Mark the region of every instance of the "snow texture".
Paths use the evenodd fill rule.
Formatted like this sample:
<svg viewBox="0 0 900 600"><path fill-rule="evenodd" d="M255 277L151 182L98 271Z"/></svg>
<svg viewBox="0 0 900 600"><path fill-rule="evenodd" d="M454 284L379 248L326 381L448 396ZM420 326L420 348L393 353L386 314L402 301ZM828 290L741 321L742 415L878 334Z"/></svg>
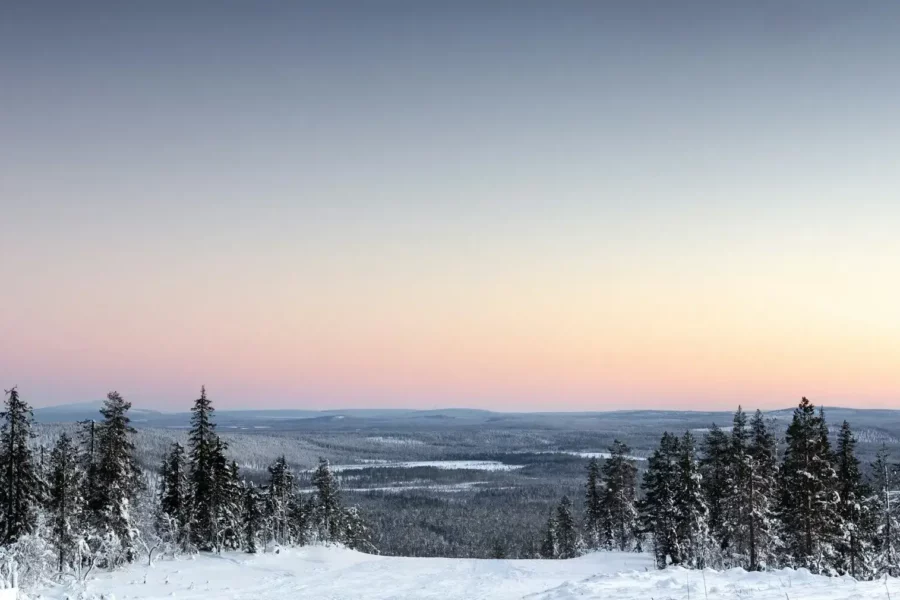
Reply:
<svg viewBox="0 0 900 600"><path fill-rule="evenodd" d="M594 599L647 600L651 598L671 600L701 599L716 600L851 600L900 598L900 579L858 582L848 577L834 578L812 575L804 570L785 569L772 572L747 572L741 569L693 571L677 568L656 571L652 555L605 551L569 560L499 560L379 557L335 547L309 546L253 556L238 553L206 554L186 559L158 562L152 567L134 565L119 571L99 573L85 584L74 583L41 590L31 597L45 600L119 598L154 600L171 597L183 600L294 600L301 597L328 600L438 599L443 600L555 600Z"/></svg>

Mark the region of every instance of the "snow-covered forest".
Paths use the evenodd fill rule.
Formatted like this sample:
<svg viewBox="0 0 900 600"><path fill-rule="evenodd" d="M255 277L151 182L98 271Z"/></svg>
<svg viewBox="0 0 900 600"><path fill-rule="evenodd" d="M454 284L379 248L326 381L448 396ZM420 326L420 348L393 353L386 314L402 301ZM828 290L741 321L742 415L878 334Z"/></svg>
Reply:
<svg viewBox="0 0 900 600"><path fill-rule="evenodd" d="M136 449L129 402L111 391L96 418L79 423L74 436L59 427L54 439L37 438L32 410L17 389L7 390L0 428L0 497L3 574L27 588L47 584L77 581L130 564L150 564L155 558L229 552L260 553L296 546L337 544L369 554L378 554L364 511L346 503L339 475L346 465L332 469L324 458L307 478L308 488L300 488L299 475L284 456L274 456L263 479L244 476L226 441L217 432L212 402L203 388L193 404L186 443L172 442L157 466L142 468ZM644 462L626 443L616 440L602 456L586 457L586 480L577 506L565 495L547 516L544 530L532 532L534 555L519 558L569 559L597 551L649 554L657 567L769 570L802 567L814 574L850 576L860 581L898 573L896 511L892 505L895 467L884 450L866 470L856 456L856 440L848 422L842 424L833 449L823 412L804 398L795 411L780 444L772 421L758 410L752 417L739 408L729 429L712 426L698 441L689 430L680 436L665 432L656 449ZM498 536L490 557L507 558L506 541Z"/></svg>

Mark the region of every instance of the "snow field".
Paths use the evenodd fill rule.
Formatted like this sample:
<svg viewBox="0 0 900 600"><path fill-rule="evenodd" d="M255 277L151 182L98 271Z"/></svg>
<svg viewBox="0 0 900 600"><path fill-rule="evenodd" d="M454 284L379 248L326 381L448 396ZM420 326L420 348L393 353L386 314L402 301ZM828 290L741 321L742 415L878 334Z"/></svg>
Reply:
<svg viewBox="0 0 900 600"><path fill-rule="evenodd" d="M514 599L545 600L870 600L900 598L900 580L857 582L850 578L829 578L788 569L767 573L749 573L739 569L699 572L677 568L657 571L649 555L612 552L597 553L570 560L498 560L380 557L335 547L310 546L253 556L235 553L159 561L153 566L135 565L123 570L97 574L84 584L73 583L41 590L30 599L55 600L73 599L92 600L156 600L176 598L184 600L403 600L509 600Z"/></svg>

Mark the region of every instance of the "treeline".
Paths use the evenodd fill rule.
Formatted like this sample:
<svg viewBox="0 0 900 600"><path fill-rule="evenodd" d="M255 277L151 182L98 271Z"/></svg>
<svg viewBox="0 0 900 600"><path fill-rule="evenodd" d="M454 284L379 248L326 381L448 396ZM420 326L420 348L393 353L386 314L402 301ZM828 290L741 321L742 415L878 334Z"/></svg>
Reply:
<svg viewBox="0 0 900 600"><path fill-rule="evenodd" d="M900 572L896 550L898 542L897 514L892 502L895 469L882 449L866 478L855 454L856 438L845 420L837 436L837 448L832 450L824 414L803 397L787 429L781 454L770 424L759 410L751 419L738 407L730 433L713 426L699 447L690 431L681 436L664 433L643 474L639 500L634 463L628 459L628 447L617 441L602 469L594 459L589 464L583 524L579 531L574 526L568 498L563 498L556 513L550 516L540 549L545 558L568 558L586 550L611 549L640 551L652 547L659 568L671 565L759 570L781 567L803 567L820 574L847 575L862 579Z"/></svg>
<svg viewBox="0 0 900 600"><path fill-rule="evenodd" d="M34 448L33 412L15 388L7 391L0 423L0 553L0 562L18 565L18 578L32 584L46 576L84 578L95 567L112 568L137 560L142 554L151 562L154 554L204 551L241 550L252 553L277 545L300 545L316 542L338 542L357 549L373 551L366 526L356 508L342 505L338 482L323 459L311 479L316 491L305 498L296 489L294 475L283 456L269 467L269 484L259 487L242 479L236 462L227 458L227 444L217 435L212 417L214 410L204 388L193 406L188 448L174 442L157 473L144 471L138 467L128 411L132 405L115 392L109 393L100 411L102 419L80 423L76 439L62 432L48 454L43 447Z"/></svg>

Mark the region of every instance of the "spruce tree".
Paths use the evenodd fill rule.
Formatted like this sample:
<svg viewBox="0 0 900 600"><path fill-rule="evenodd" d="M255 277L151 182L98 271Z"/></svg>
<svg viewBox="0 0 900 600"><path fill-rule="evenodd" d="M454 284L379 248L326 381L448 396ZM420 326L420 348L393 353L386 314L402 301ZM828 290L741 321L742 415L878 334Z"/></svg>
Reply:
<svg viewBox="0 0 900 600"><path fill-rule="evenodd" d="M792 421L787 430L785 454L781 472L781 490L780 513L783 528L786 560L795 566L808 568L812 573L829 573L834 560L834 548L840 523L838 508L837 481L824 415L821 411L817 414L814 406L804 397L794 412Z"/></svg>
<svg viewBox="0 0 900 600"><path fill-rule="evenodd" d="M342 515L338 482L332 473L326 459L320 458L319 465L311 479L312 484L316 489L316 520L320 540L327 542L339 541L341 529L341 513Z"/></svg>
<svg viewBox="0 0 900 600"><path fill-rule="evenodd" d="M679 470L680 448L678 437L665 432L662 437L659 446L648 460L648 467L643 476L644 499L641 504L641 516L644 529L653 535L655 557L658 568L665 568L670 561L674 565L681 564L682 551L678 529L679 515L676 500L679 481Z"/></svg>
<svg viewBox="0 0 900 600"><path fill-rule="evenodd" d="M712 554L712 545L708 528L708 512L701 484L701 477L695 449L695 441L690 432L686 432L680 441L678 465L678 482L675 494L675 503L677 515L677 533L682 551L681 557L683 564L696 568L703 568L710 565Z"/></svg>
<svg viewBox="0 0 900 600"><path fill-rule="evenodd" d="M540 550L541 557L545 559L553 559L558 558L557 531L556 524L556 518L551 508L548 518L544 533L541 541Z"/></svg>
<svg viewBox="0 0 900 600"><path fill-rule="evenodd" d="M762 412L757 410L751 422L749 452L751 461L751 472L748 484L748 518L749 570L761 570L774 564L778 533L777 512L777 486L778 482L777 445L775 438L770 432Z"/></svg>
<svg viewBox="0 0 900 600"><path fill-rule="evenodd" d="M212 419L214 409L203 385L200 395L191 410L191 429L189 435L189 448L190 479L193 511L191 532L194 544L201 550L215 550L217 541L219 512L216 503L216 465L219 442Z"/></svg>
<svg viewBox="0 0 900 600"><path fill-rule="evenodd" d="M0 504L2 504L2 541L7 544L15 543L20 537L34 532L37 522L37 512L41 498L40 483L30 442L34 435L32 431L33 415L30 406L20 398L17 388L6 391L5 407L0 416L2 423L0 427Z"/></svg>
<svg viewBox="0 0 900 600"><path fill-rule="evenodd" d="M725 495L722 501L722 530L726 544L724 548L727 566L737 566L748 568L752 560L750 556L750 519L752 463L750 451L750 432L747 426L747 417L740 405L734 415L728 456Z"/></svg>
<svg viewBox="0 0 900 600"><path fill-rule="evenodd" d="M712 535L717 541L720 548L724 549L729 543L724 524L725 505L728 494L728 475L730 460L730 441L728 437L717 425L713 424L702 445L702 451L703 455L700 462L703 488L709 513L709 528Z"/></svg>
<svg viewBox="0 0 900 600"><path fill-rule="evenodd" d="M135 458L132 437L135 433L127 413L132 404L126 401L116 392L110 392L100 411L103 419L96 429L97 453L97 506L99 510L100 529L107 534L113 534L118 541L121 556L107 557L114 562L124 560L131 561L134 557L133 539L136 532L135 521L132 508L140 487L139 471Z"/></svg>
<svg viewBox="0 0 900 600"><path fill-rule="evenodd" d="M187 551L190 547L190 530L191 512L188 476L184 447L175 441L172 445L169 453L164 460L161 472L160 505L163 521L160 525L166 535L174 542Z"/></svg>
<svg viewBox="0 0 900 600"><path fill-rule="evenodd" d="M581 546L572 512L572 506L571 502L567 496L563 496L557 509L556 520L556 541L558 558L565 559L575 558L579 555Z"/></svg>
<svg viewBox="0 0 900 600"><path fill-rule="evenodd" d="M586 547L591 550L596 550L606 546L609 540L603 533L603 526L605 519L602 497L603 492L600 486L600 471L599 462L592 457L587 466L588 476L586 485L585 502L584 539Z"/></svg>
<svg viewBox="0 0 900 600"><path fill-rule="evenodd" d="M838 508L842 526L837 544L837 571L842 574L848 574L855 578L867 578L874 572L872 561L872 545L876 524L871 508L871 491L862 480L859 461L855 455L856 440L847 421L844 421L839 434L836 455L839 503Z"/></svg>
<svg viewBox="0 0 900 600"><path fill-rule="evenodd" d="M623 551L631 550L635 547L638 525L636 490L637 470L630 456L630 447L616 439L609 448L610 456L604 463L602 468L604 492L603 501L603 515L606 521L603 531L610 547Z"/></svg>
<svg viewBox="0 0 900 600"><path fill-rule="evenodd" d="M272 523L274 537L277 543L285 545L290 542L290 530L289 509L292 503L294 494L294 475L287 464L284 454L269 467L270 480L268 488L269 499L268 503L269 517Z"/></svg>
<svg viewBox="0 0 900 600"><path fill-rule="evenodd" d="M898 519L898 509L894 504L893 493L897 488L896 467L890 463L890 455L884 443L876 456L876 460L872 466L872 472L873 490L870 499L872 509L876 522L874 534L873 561L873 567L878 575L900 576L900 556L897 551L900 546L900 519Z"/></svg>
<svg viewBox="0 0 900 600"><path fill-rule="evenodd" d="M49 498L48 505L52 543L56 551L59 573L65 572L66 568L75 559L79 524L83 502L83 488L81 473L78 463L75 445L67 434L63 433L59 438L50 455L49 466Z"/></svg>
<svg viewBox="0 0 900 600"><path fill-rule="evenodd" d="M261 501L256 487L251 482L245 491L244 498L243 523L244 545L246 552L253 554L257 552L257 543L262 527L262 513L260 505Z"/></svg>

